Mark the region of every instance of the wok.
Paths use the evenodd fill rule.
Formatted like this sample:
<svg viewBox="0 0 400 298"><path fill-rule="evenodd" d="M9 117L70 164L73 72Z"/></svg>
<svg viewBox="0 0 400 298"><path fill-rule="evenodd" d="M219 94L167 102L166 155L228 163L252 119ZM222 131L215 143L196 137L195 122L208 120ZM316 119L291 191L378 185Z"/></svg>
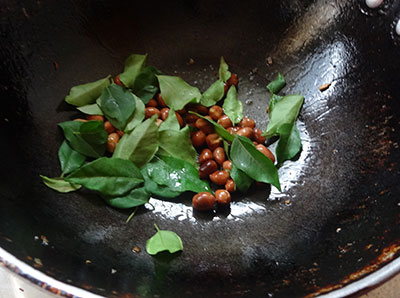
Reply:
<svg viewBox="0 0 400 298"><path fill-rule="evenodd" d="M255 1L202 1L192 0L170 1L3 1L0 7L1 33L0 126L2 139L0 149L1 168L0 193L0 241L3 263L14 265L5 252L57 280L105 296L130 297L311 297L326 293L341 296L375 284L377 279L367 277L375 271L386 277L399 270L400 230L399 138L400 134L399 37L393 34L400 1L387 1L378 9L369 9L363 1L285 0ZM296 160L287 162L279 170L283 191L254 189L243 195L237 194L229 211L213 213L193 213L189 196L173 201L152 201L154 208L143 208L126 224L128 213L108 207L99 197L84 191L66 195L59 194L45 187L38 175L59 176L57 152L63 136L56 123L72 119L79 114L62 101L72 86L120 73L124 59L131 53L149 53L149 62L167 74L178 75L204 91L214 80L219 58L222 54L239 77L239 98L243 100L245 113L255 118L260 128L265 128L268 97L265 86L280 71L289 82L284 92L304 94L305 102L298 122L303 148ZM174 230L183 239L184 251L176 255L163 254L153 257L144 251L145 241L154 234L154 222L162 229ZM323 93L317 87L326 83L332 83ZM131 250L135 246L142 250L136 253Z"/></svg>

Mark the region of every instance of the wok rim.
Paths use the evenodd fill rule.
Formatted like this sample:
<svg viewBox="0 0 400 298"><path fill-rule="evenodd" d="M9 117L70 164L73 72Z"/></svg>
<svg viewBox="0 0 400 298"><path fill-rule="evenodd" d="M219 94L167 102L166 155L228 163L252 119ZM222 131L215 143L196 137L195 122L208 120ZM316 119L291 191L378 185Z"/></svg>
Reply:
<svg viewBox="0 0 400 298"><path fill-rule="evenodd" d="M1 247L0 248L0 264L8 270L37 285L48 291L53 293L55 289L62 292L56 296L64 296L71 295L74 297L78 297L99 298L104 297L58 280L32 267L14 256ZM363 290L369 289L381 284L400 272L400 257L397 257L379 269L360 279L338 289L332 291L326 294L318 295L315 297L328 298L336 298L347 297L351 295L356 294Z"/></svg>

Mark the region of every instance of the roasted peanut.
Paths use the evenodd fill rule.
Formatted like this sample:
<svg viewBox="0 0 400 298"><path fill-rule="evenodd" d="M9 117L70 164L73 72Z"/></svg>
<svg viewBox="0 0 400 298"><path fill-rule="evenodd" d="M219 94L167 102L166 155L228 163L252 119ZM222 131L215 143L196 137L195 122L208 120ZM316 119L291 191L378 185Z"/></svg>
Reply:
<svg viewBox="0 0 400 298"><path fill-rule="evenodd" d="M226 159L224 148L220 147L217 147L213 152L213 157L216 162L220 165L224 164L223 163Z"/></svg>
<svg viewBox="0 0 400 298"><path fill-rule="evenodd" d="M116 133L121 137L124 135L124 131L118 129L117 131L116 129Z"/></svg>
<svg viewBox="0 0 400 298"><path fill-rule="evenodd" d="M204 162L212 159L213 158L213 154L211 150L207 148L205 150L204 148L200 154L198 159L199 163L200 164L204 163Z"/></svg>
<svg viewBox="0 0 400 298"><path fill-rule="evenodd" d="M232 73L230 78L228 79L227 83L230 87L231 86L233 85L237 87L238 85L238 75L233 73Z"/></svg>
<svg viewBox="0 0 400 298"><path fill-rule="evenodd" d="M228 91L230 86L226 83L224 83L224 94L226 95Z"/></svg>
<svg viewBox="0 0 400 298"><path fill-rule="evenodd" d="M189 113L185 115L185 119L186 123L190 124L191 123L195 123L198 118L199 120L199 117L193 114L192 114Z"/></svg>
<svg viewBox="0 0 400 298"><path fill-rule="evenodd" d="M118 74L114 79L114 83L117 85L124 87L124 85L120 79L120 77Z"/></svg>
<svg viewBox="0 0 400 298"><path fill-rule="evenodd" d="M227 190L223 189L219 189L215 191L215 196L217 203L223 205L227 205L229 204L231 200L231 196L229 192Z"/></svg>
<svg viewBox="0 0 400 298"><path fill-rule="evenodd" d="M233 125L231 121L227 115L224 115L220 117L217 122L219 124L225 128L231 127Z"/></svg>
<svg viewBox="0 0 400 298"><path fill-rule="evenodd" d="M104 122L104 116L100 115L91 115L87 116L88 121L89 120L100 121Z"/></svg>
<svg viewBox="0 0 400 298"><path fill-rule="evenodd" d="M204 115L204 116L209 114L209 112L208 108L204 106L199 104L196 104L192 106L191 105L190 109L195 112L199 114Z"/></svg>
<svg viewBox="0 0 400 298"><path fill-rule="evenodd" d="M200 165L199 172L199 177L202 179L206 178L211 174L215 172L218 168L218 167L215 161L211 160L208 160Z"/></svg>
<svg viewBox="0 0 400 298"><path fill-rule="evenodd" d="M225 160L222 165L223 170L230 171L231 171L232 167L232 162L229 160Z"/></svg>
<svg viewBox="0 0 400 298"><path fill-rule="evenodd" d="M242 127L246 127L255 128L255 123L254 119L248 118L249 117L245 117L240 121L239 126Z"/></svg>
<svg viewBox="0 0 400 298"><path fill-rule="evenodd" d="M104 123L104 127L108 134L113 133L115 130L114 126L108 121L105 121Z"/></svg>
<svg viewBox="0 0 400 298"><path fill-rule="evenodd" d="M267 139L263 136L262 135L262 131L260 129L256 128L254 128L253 131L253 138L256 142L260 144L264 144L266 140Z"/></svg>
<svg viewBox="0 0 400 298"><path fill-rule="evenodd" d="M213 150L222 145L222 139L218 134L212 133L214 134L210 134L205 138L208 148L211 150Z"/></svg>
<svg viewBox="0 0 400 298"><path fill-rule="evenodd" d="M113 153L120 138L118 134L114 132L108 135L108 139L106 144L106 148L109 152Z"/></svg>
<svg viewBox="0 0 400 298"><path fill-rule="evenodd" d="M72 121L84 122L87 122L87 120L85 119L77 118Z"/></svg>
<svg viewBox="0 0 400 298"><path fill-rule="evenodd" d="M210 124L207 120L200 118L196 120L195 125L198 129L202 131L206 134L210 134L214 132L214 129L211 123Z"/></svg>
<svg viewBox="0 0 400 298"><path fill-rule="evenodd" d="M228 127L227 129L230 134L233 135L237 133L237 131L241 128L237 127Z"/></svg>
<svg viewBox="0 0 400 298"><path fill-rule="evenodd" d="M158 94L157 97L158 105L162 107L166 107L166 105L161 95L162 94Z"/></svg>
<svg viewBox="0 0 400 298"><path fill-rule="evenodd" d="M222 170L218 171L216 171L209 175L210 180L214 183L218 185L225 185L230 176L229 172Z"/></svg>
<svg viewBox="0 0 400 298"><path fill-rule="evenodd" d="M212 106L209 110L209 114L214 121L217 121L223 114L223 109L219 106L216 105Z"/></svg>
<svg viewBox="0 0 400 298"><path fill-rule="evenodd" d="M170 109L166 107L167 108L162 108L160 111L161 115L160 118L164 121L166 120L169 114L169 111Z"/></svg>
<svg viewBox="0 0 400 298"><path fill-rule="evenodd" d="M193 196L192 201L193 208L200 211L206 211L212 209L214 205L216 202L216 198L211 194L207 192L202 192Z"/></svg>
<svg viewBox="0 0 400 298"><path fill-rule="evenodd" d="M182 109L175 111L178 113L181 115L187 114L185 113L187 112L185 108L182 108Z"/></svg>
<svg viewBox="0 0 400 298"><path fill-rule="evenodd" d="M275 162L275 158L273 154L268 148L261 144L259 144L256 146L257 150L258 150L271 160L274 164Z"/></svg>
<svg viewBox="0 0 400 298"><path fill-rule="evenodd" d="M157 107L158 103L155 99L150 99L148 103L147 102L146 107Z"/></svg>
<svg viewBox="0 0 400 298"><path fill-rule="evenodd" d="M203 145L204 144L206 140L206 136L204 132L199 130L194 133L191 138L191 141L194 147L199 147Z"/></svg>
<svg viewBox="0 0 400 298"><path fill-rule="evenodd" d="M234 192L236 189L235 183L234 183L233 179L228 179L225 185L225 189L230 192Z"/></svg>
<svg viewBox="0 0 400 298"><path fill-rule="evenodd" d="M151 118L151 117L156 114L157 116L158 114L158 118L160 118L161 114L160 110L156 109L158 108L152 107L146 107L145 110L145 119Z"/></svg>
<svg viewBox="0 0 400 298"><path fill-rule="evenodd" d="M253 129L249 127L242 127L244 128L240 128L237 132L237 135L249 138L250 140L253 136Z"/></svg>

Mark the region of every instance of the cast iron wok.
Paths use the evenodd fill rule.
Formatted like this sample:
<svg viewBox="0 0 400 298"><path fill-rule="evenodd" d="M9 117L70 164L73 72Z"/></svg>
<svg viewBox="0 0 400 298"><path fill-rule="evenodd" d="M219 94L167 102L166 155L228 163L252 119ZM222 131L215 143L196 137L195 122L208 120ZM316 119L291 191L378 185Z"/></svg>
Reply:
<svg viewBox="0 0 400 298"><path fill-rule="evenodd" d="M142 297L236 297L309 297L338 289L377 270L397 257L400 247L399 218L400 202L399 163L400 109L399 40L392 32L400 1L386 1L379 10L368 9L362 1L285 1L195 1L6 1L0 5L1 36L0 123L1 134L0 227L0 246L20 259L58 280L107 296L135 295ZM222 54L239 77L239 98L253 104L244 104L245 114L255 117L259 127L265 128L268 97L265 86L280 70L289 83L283 92L304 94L305 100L298 123L304 149L296 160L288 162L279 170L283 189L281 193L274 189L253 189L245 195L236 194L230 210L204 214L192 211L190 197L165 202L152 200L155 210L142 208L127 225L128 212L110 208L97 196L84 191L66 195L56 193L42 185L39 175L59 176L57 151L63 137L56 123L72 119L79 114L62 101L72 86L121 72L124 59L131 53L149 53L148 63L157 67L167 74L178 75L203 90L214 81L219 58ZM154 222L161 228L176 231L184 241L184 252L175 255L162 254L153 258L144 251L145 242L154 232ZM329 89L320 93L318 86L332 82ZM142 249L138 254L132 251L134 245ZM40 238L41 234L49 240L48 246Z"/></svg>

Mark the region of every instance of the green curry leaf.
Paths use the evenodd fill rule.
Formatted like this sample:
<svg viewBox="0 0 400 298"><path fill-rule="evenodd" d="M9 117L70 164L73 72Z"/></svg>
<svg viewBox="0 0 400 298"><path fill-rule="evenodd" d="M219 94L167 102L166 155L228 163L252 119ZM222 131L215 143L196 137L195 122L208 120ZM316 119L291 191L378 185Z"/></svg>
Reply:
<svg viewBox="0 0 400 298"><path fill-rule="evenodd" d="M201 97L200 104L201 104L208 107L216 104L217 102L223 98L224 94L224 83L222 80L218 80L212 84L202 95Z"/></svg>
<svg viewBox="0 0 400 298"><path fill-rule="evenodd" d="M119 196L124 195L144 182L143 176L138 168L130 161L122 159L102 157L86 164L69 175L64 179L68 182L81 185L91 190L98 191L104 195L115 196Z"/></svg>
<svg viewBox="0 0 400 298"><path fill-rule="evenodd" d="M68 121L57 124L62 128L65 137L73 149L86 156L96 158L100 157L104 154L105 150L105 145L108 139L108 135L104 128L104 125L102 121L89 121L85 122L75 121Z"/></svg>
<svg viewBox="0 0 400 298"><path fill-rule="evenodd" d="M54 178L50 178L43 175L40 175L44 184L48 187L52 189L61 193L66 193L70 192L75 191L81 188L81 185L71 183L67 181L60 177Z"/></svg>
<svg viewBox="0 0 400 298"><path fill-rule="evenodd" d="M124 195L120 196L112 196L102 195L103 199L111 206L116 208L125 209L140 206L145 204L149 201L150 197L150 195L144 187L139 187L141 188L135 188L128 193Z"/></svg>
<svg viewBox="0 0 400 298"><path fill-rule="evenodd" d="M101 94L104 88L110 85L110 76L107 77L94 82L92 82L85 84L72 87L70 91L68 96L66 96L65 101L68 103L79 107L94 103Z"/></svg>
<svg viewBox="0 0 400 298"><path fill-rule="evenodd" d="M127 124L128 120L134 111L136 106L136 102L134 97L132 93L127 90L119 85L114 84L104 89L98 101L98 104L105 115L112 125L118 129L123 130Z"/></svg>
<svg viewBox="0 0 400 298"><path fill-rule="evenodd" d="M138 96L146 105L150 99L158 92L158 81L156 75L160 75L161 73L159 70L152 66L148 66L143 69L136 78L134 82L132 90L134 94Z"/></svg>
<svg viewBox="0 0 400 298"><path fill-rule="evenodd" d="M146 62L147 56L147 54L143 55L137 54L131 54L125 61L125 63L124 72L119 75L120 80L124 85L125 86L131 88L133 87L136 79L142 70Z"/></svg>
<svg viewBox="0 0 400 298"><path fill-rule="evenodd" d="M159 147L158 140L158 128L156 124L157 115L154 115L152 118L148 119L140 124L131 132L124 134L118 143L115 150L113 154L113 158L120 158L132 161L134 164L140 168L143 166L153 158Z"/></svg>
<svg viewBox="0 0 400 298"><path fill-rule="evenodd" d="M175 110L179 110L183 108L187 103L192 102L199 103L201 98L201 94L198 88L191 86L182 79L180 77L163 75L158 75L157 77L159 82L161 94L163 99L167 106Z"/></svg>
<svg viewBox="0 0 400 298"><path fill-rule="evenodd" d="M178 252L183 250L183 246L181 238L174 232L166 230L160 230L156 224L155 226L157 233L150 238L146 243L146 249L147 253L151 255L155 255L160 252L165 251L172 253Z"/></svg>
<svg viewBox="0 0 400 298"><path fill-rule="evenodd" d="M220 60L219 75L219 79L225 82L231 77L231 72L227 69L229 69L228 65L225 61L223 57L221 57Z"/></svg>
<svg viewBox="0 0 400 298"><path fill-rule="evenodd" d="M77 107L78 110L85 114L90 115L103 115L103 113L100 108L97 104L98 103L92 103L94 104L90 104L79 107Z"/></svg>
<svg viewBox="0 0 400 298"><path fill-rule="evenodd" d="M247 138L239 136L236 136L231 146L230 155L233 165L253 179L260 182L270 183L280 190L280 184L279 179L278 172L272 161L259 151L256 148L252 142Z"/></svg>
<svg viewBox="0 0 400 298"><path fill-rule="evenodd" d="M232 85L229 89L226 98L225 98L223 106L222 106L225 113L227 115L234 125L238 123L242 120L243 116L243 107L242 102L238 100L237 95L236 87Z"/></svg>
<svg viewBox="0 0 400 298"><path fill-rule="evenodd" d="M285 79L279 72L277 76L277 77L274 81L270 82L267 86L267 88L271 94L277 94L284 86L285 88L286 83Z"/></svg>
<svg viewBox="0 0 400 298"><path fill-rule="evenodd" d="M136 95L132 94L135 100L136 104L135 110L129 119L125 129L125 132L130 132L144 120L145 116L145 105L142 100L139 99Z"/></svg>
<svg viewBox="0 0 400 298"><path fill-rule="evenodd" d="M86 157L80 153L71 148L67 141L64 140L58 151L58 155L61 167L62 173L62 175L68 174L72 172L81 166L82 166L86 159Z"/></svg>

